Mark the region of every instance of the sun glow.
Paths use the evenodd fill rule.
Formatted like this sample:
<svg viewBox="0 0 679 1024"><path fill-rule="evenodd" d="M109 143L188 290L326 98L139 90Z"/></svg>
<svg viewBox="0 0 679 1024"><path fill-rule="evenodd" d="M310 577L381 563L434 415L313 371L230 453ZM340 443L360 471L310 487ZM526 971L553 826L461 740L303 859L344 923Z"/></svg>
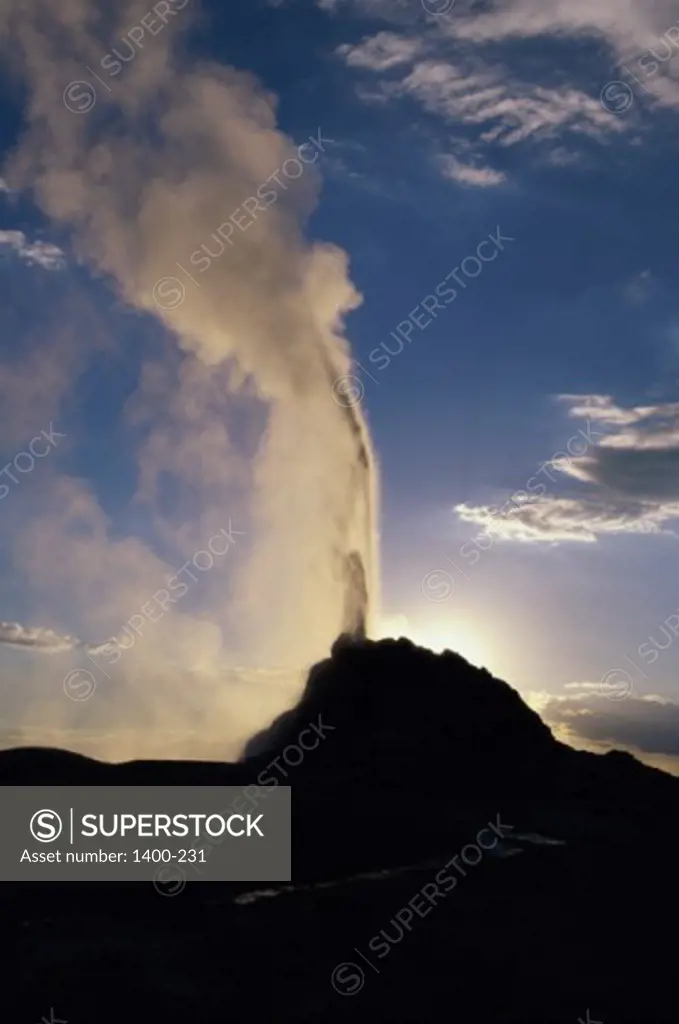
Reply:
<svg viewBox="0 0 679 1024"><path fill-rule="evenodd" d="M405 615L399 614L390 616L382 616L375 639L407 637L417 644L438 653L447 649L460 654L476 666L487 667L491 652L489 644L472 625L459 618L424 623L410 622Z"/></svg>

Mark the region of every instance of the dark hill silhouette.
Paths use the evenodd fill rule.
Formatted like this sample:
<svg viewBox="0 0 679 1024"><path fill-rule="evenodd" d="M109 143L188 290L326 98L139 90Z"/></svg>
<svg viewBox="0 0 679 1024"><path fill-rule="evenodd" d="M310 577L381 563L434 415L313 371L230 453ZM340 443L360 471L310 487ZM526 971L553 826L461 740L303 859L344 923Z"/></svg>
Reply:
<svg viewBox="0 0 679 1024"><path fill-rule="evenodd" d="M312 668L301 701L250 742L245 753L280 748L293 741L305 725L321 716L334 727L333 743L320 746L317 757L300 766L303 772L316 775L324 770L364 782L368 779L399 784L413 772L428 777L430 785L448 787L451 774L459 769L468 773L463 790L536 784L536 769L551 770L560 751L548 728L511 687L451 651L437 655L404 639L398 641L358 642L346 636L335 643L331 658Z"/></svg>
<svg viewBox="0 0 679 1024"><path fill-rule="evenodd" d="M0 784L246 785L272 775L293 787L293 885L272 885L268 896L257 897L251 885L192 883L176 898L165 899L149 885L3 886L3 929L20 949L23 1019L34 1021L54 1007L56 1016L69 1021L219 1021L227 1015L270 1021L343 1020L405 1022L460 1020L536 1024L595 1020L613 1024L679 1021L672 933L679 908L675 850L679 781L620 753L592 755L563 746L510 686L452 653L435 655L405 640L372 642L341 637L328 659L313 668L299 704L250 741L241 763L138 761L113 766L61 751L28 749L0 752ZM488 824L504 822L506 838L459 878L456 888L406 927L396 916ZM335 966L345 961L361 967L365 984L355 995L340 994L330 983ZM303 731L319 742L299 759ZM368 942L381 933L384 958L378 960Z"/></svg>

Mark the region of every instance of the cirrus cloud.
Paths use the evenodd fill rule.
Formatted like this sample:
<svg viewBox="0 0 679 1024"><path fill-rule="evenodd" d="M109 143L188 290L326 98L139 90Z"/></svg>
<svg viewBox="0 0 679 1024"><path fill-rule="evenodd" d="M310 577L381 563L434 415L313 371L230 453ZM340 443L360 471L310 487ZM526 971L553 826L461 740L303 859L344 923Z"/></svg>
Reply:
<svg viewBox="0 0 679 1024"><path fill-rule="evenodd" d="M679 63L670 61L673 51L664 34L678 21L672 0L657 0L651 5L610 0L597 4L559 0L499 0L479 7L470 0L459 0L446 18L427 18L417 4L379 0L318 0L319 6L337 16L341 11L386 22L390 29L339 47L337 52L353 70L383 75L378 90L367 91L359 84L357 92L365 99L413 100L441 121L441 134L447 135L451 126L466 126L469 136L462 144L473 145L479 158L487 157L489 145L511 146L528 142L589 138L604 142L617 135L639 131L639 106L621 118L601 101L602 89L609 80L626 77L619 65L662 44L662 73L649 76L643 87L644 106L679 109ZM527 57L526 44L539 39L545 50L541 58ZM554 145L543 147L545 166L553 165ZM562 56L568 49L575 59L567 65ZM571 148L560 147L570 161L575 158Z"/></svg>

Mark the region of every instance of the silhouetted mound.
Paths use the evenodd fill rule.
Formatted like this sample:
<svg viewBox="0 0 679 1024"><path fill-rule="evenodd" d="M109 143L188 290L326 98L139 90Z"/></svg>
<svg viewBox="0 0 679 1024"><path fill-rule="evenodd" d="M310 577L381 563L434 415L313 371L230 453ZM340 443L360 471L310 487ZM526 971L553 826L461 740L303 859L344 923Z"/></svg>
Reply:
<svg viewBox="0 0 679 1024"><path fill-rule="evenodd" d="M373 642L345 637L335 643L331 658L312 668L301 702L248 744L247 753L261 753L263 749L278 750L299 742L299 734L311 723L322 721L331 737L300 765L300 775L365 786L426 784L431 793L439 791L465 799L481 793L493 795L543 789L558 767L564 747L553 739L550 730L511 687L451 651L437 655L404 639Z"/></svg>
<svg viewBox="0 0 679 1024"><path fill-rule="evenodd" d="M295 796L295 835L301 838L296 867L300 878L393 866L437 853L456 833L462 838L475 816L502 809L529 831L547 831L554 837L571 828L588 831L608 827L616 814L642 828L655 821L662 806L673 812L679 803L679 781L618 752L604 756L578 752L554 739L549 728L509 685L450 651L438 655L405 639L369 641L346 636L335 642L331 657L312 668L300 702L247 744L245 763L252 765L262 783L277 772L260 772L262 764L284 767L301 745L300 737L316 723L324 739L279 781L292 783ZM337 800L351 803L351 829L337 812ZM417 821L417 828L404 828L404 814Z"/></svg>
<svg viewBox="0 0 679 1024"><path fill-rule="evenodd" d="M23 986L20 1020L57 1019L105 1023L189 1020L196 1024L236 1017L275 1022L355 1021L418 1024L450 1019L498 1024L641 1024L675 1024L679 1019L673 934L679 908L675 849L679 781L618 752L602 756L574 751L558 741L511 687L452 653L435 655L405 640L372 642L345 636L311 673L299 704L249 743L246 758L237 764L151 760L111 765L55 750L17 750L0 753L0 784L203 785L290 784L293 792L293 884L267 887L194 881L175 899L165 899L149 884L0 887L0 929L20 952L17 970L8 969L5 990L18 978Z"/></svg>

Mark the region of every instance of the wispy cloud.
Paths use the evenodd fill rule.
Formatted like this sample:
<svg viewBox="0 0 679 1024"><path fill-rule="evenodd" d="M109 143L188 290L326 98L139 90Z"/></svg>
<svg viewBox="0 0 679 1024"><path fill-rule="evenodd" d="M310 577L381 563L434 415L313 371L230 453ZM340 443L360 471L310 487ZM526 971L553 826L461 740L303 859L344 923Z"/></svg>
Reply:
<svg viewBox="0 0 679 1024"><path fill-rule="evenodd" d="M463 163L453 155L445 154L438 159L444 177L462 184L477 187L492 187L502 184L506 179L506 174L489 167L481 167Z"/></svg>
<svg viewBox="0 0 679 1024"><path fill-rule="evenodd" d="M474 506L464 503L456 506L455 510L461 520L478 525L491 536L500 540L555 543L564 542L595 542L600 535L629 533L658 534L668 520L679 516L679 504L673 509L648 507L642 502L621 501L617 503L601 500L558 498L540 498L533 502L517 506L501 518L497 518L497 509L487 505Z"/></svg>
<svg viewBox="0 0 679 1024"><path fill-rule="evenodd" d="M555 138L567 131L597 138L624 130L624 123L602 107L599 101L574 86L546 86L523 81L505 68L480 65L477 69L469 69L466 64L435 60L420 61L397 87L391 87L392 95L409 96L418 100L427 111L440 115L446 121L476 126L481 130L477 141L510 147L532 138Z"/></svg>
<svg viewBox="0 0 679 1024"><path fill-rule="evenodd" d="M391 32L383 31L372 37L367 37L360 43L356 45L344 44L337 48L337 54L344 59L349 66L375 71L383 71L410 61L421 52L424 44L421 39L411 37L401 36Z"/></svg>
<svg viewBox="0 0 679 1024"><path fill-rule="evenodd" d="M506 66L491 64L480 56L434 56L412 61L426 45L413 39L381 33L353 47L343 45L337 52L353 67L384 73L373 88L367 90L363 82L358 85L358 94L368 103L391 102L408 99L417 103L428 113L440 119L442 133L448 133L450 126L466 126L470 137L439 164L443 175L466 185L487 186L500 184L506 176L488 166L488 153L493 146L508 148L531 141L546 141L544 157L546 164L554 164L555 141L560 142L564 137L603 140L627 131L626 122L603 107L598 97L592 97L575 84L550 84L527 81ZM394 76L393 68L400 70L407 61L411 65L406 74ZM560 153L567 152L571 162L576 156L561 146ZM451 141L446 139L446 148L451 149Z"/></svg>
<svg viewBox="0 0 679 1024"><path fill-rule="evenodd" d="M546 165L578 159L572 145L564 146L566 140L592 138L601 141L638 129L638 110L625 117L602 100L602 88L608 79L624 78L623 90L631 91L622 67L630 55L661 49L655 67L662 61L662 71L644 80L643 93L646 105L679 108L679 61L671 61L679 48L667 39L669 27L678 23L674 0L656 0L654 4L555 0L517 0L480 7L471 0L459 0L446 18L424 18L418 4L397 0L318 0L319 6L335 14L344 10L386 23L390 29L337 49L350 67L383 75L377 88L367 92L361 83L358 93L369 102L380 96L393 102L405 98L417 101L427 112L440 117L442 136L450 123L468 125L475 154L483 159L489 145L512 146L529 141L550 140L543 153ZM542 60L526 61L525 41L537 39L563 48L570 45L579 58L571 75L546 52ZM586 66L582 59L582 42L591 42L594 56Z"/></svg>
<svg viewBox="0 0 679 1024"><path fill-rule="evenodd" d="M40 240L30 241L22 231L10 230L0 230L0 247L6 247L14 251L19 258L30 265L38 265L47 270L62 270L66 262L64 253L60 248L50 243Z"/></svg>
<svg viewBox="0 0 679 1024"><path fill-rule="evenodd" d="M87 648L87 644L77 638L57 633L50 629L39 627L27 627L15 622L0 622L0 644L17 647L34 649L49 654L62 652L80 648Z"/></svg>

